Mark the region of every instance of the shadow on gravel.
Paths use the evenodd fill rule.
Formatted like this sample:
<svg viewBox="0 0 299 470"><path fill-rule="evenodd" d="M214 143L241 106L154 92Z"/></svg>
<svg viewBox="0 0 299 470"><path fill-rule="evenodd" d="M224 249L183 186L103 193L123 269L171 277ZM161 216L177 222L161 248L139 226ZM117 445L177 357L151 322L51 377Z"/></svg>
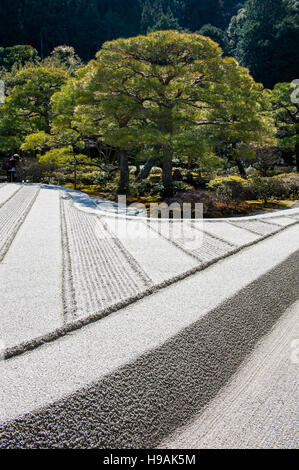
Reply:
<svg viewBox="0 0 299 470"><path fill-rule="evenodd" d="M99 382L37 412L2 426L0 430L1 448L37 448L41 447L100 448L152 448L177 427L185 423L210 401L230 378L255 346L258 340L270 330L285 310L299 298L298 268L299 264L299 250L283 263L242 290L206 316L171 339L159 348L148 353Z"/></svg>

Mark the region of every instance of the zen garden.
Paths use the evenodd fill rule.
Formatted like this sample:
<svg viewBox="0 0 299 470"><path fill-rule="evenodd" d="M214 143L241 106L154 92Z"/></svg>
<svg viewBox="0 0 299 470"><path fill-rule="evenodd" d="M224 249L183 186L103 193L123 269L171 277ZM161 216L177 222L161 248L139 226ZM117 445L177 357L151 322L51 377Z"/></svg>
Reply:
<svg viewBox="0 0 299 470"><path fill-rule="evenodd" d="M89 456L94 463L132 468L150 465L202 464L206 454L208 466L218 448L230 467L234 458L232 449L243 449L237 455L239 465L252 449L298 449L299 267L299 0L0 0L0 373L1 395L0 418L0 449L55 450L46 454L62 463L57 450L65 450L70 465L71 450L91 451L72 453L77 466L80 453L85 467ZM44 465L42 451L33 455ZM254 453L254 458L260 465L262 453Z"/></svg>
<svg viewBox="0 0 299 470"><path fill-rule="evenodd" d="M237 60L224 54L220 46L210 38L201 34L171 30L156 31L130 38L106 41L91 62L83 63L71 46L58 46L42 61L32 46L17 46L5 49L8 66L2 66L0 77L5 85L5 98L0 109L1 180L12 178L10 166L15 166L14 181L53 184L77 189L93 196L116 200L119 194L125 194L129 202L148 204L153 202L204 203L204 217L224 217L257 213L263 211L292 206L299 197L299 100L295 82L276 83L270 90L253 79L248 68L240 66ZM16 153L15 162L10 164L10 157Z"/></svg>

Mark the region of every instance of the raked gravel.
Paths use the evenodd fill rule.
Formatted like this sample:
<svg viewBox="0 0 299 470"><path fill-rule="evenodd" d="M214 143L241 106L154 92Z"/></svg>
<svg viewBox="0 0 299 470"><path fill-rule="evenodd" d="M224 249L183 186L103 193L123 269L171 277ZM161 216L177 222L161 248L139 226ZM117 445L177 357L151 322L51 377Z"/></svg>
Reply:
<svg viewBox="0 0 299 470"><path fill-rule="evenodd" d="M170 447L296 447L295 408L296 364L291 364L288 345L295 337L292 331L298 314L299 210L295 209L254 217L219 220L208 220L167 225L137 217L143 214L121 208L119 215L115 204L96 201L81 193L48 186L8 184L0 188L0 280L1 348L10 351L9 360L0 361L1 400L0 417L0 447Z"/></svg>
<svg viewBox="0 0 299 470"><path fill-rule="evenodd" d="M59 193L41 189L21 229L17 231L20 221L17 216L21 217L31 204L39 188L33 187L25 187L10 202L11 207L6 211L7 223L3 225L2 241L10 240L14 236L13 245L0 265L0 275L1 321L0 325L1 339L6 348L40 335L55 329L63 323L63 318L61 294L61 282L62 258L60 232L59 201ZM0 218L5 206L0 211Z"/></svg>
<svg viewBox="0 0 299 470"><path fill-rule="evenodd" d="M219 393L205 408L202 412L187 425L176 431L157 447L174 449L229 448L297 448L298 444L296 423L298 415L298 368L299 302L295 302L285 313L269 333L259 343L251 355L246 359L227 386L223 387Z"/></svg>

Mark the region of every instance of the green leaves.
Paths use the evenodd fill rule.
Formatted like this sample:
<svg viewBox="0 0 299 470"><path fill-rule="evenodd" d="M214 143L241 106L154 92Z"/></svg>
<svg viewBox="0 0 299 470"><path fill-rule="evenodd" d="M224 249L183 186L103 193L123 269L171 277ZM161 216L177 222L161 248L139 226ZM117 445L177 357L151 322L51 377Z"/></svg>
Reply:
<svg viewBox="0 0 299 470"><path fill-rule="evenodd" d="M51 96L67 81L68 77L67 73L59 69L42 67L27 68L18 72L15 77L14 82L14 86L9 96L6 98L5 103L0 112L0 126L2 129L3 140L7 140L4 146L9 150L16 150L15 146L18 141L19 148L27 135L41 131L49 134L52 117Z"/></svg>

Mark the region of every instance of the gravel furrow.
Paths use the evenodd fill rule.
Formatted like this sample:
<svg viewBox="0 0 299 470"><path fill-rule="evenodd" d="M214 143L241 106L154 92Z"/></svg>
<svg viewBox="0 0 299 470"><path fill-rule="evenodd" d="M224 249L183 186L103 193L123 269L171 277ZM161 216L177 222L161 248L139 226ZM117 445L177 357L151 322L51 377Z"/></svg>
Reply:
<svg viewBox="0 0 299 470"><path fill-rule="evenodd" d="M282 216L278 217L274 217L269 220L275 222L275 225L277 225L281 227L286 227L292 225L293 225L297 222L295 220L290 217L286 216Z"/></svg>
<svg viewBox="0 0 299 470"><path fill-rule="evenodd" d="M94 215L77 210L69 200L62 199L63 211L67 236L69 258L64 258L65 265L64 270L65 274L71 272L73 276L64 275L64 292L69 294L64 296L64 301L67 312L67 317L75 319L85 317L105 309L114 304L131 297L148 288L149 284L149 279L139 266L127 255L120 242L113 237L99 218ZM75 301L71 293L75 294Z"/></svg>
<svg viewBox="0 0 299 470"><path fill-rule="evenodd" d="M234 225L238 227L244 228L249 231L250 231L259 235L267 235L279 230L279 226L275 224L271 224L270 222L264 222L261 220L253 220L251 221L247 220L245 221L236 221L234 222L230 221L230 224Z"/></svg>
<svg viewBox="0 0 299 470"><path fill-rule="evenodd" d="M10 194L10 196L0 202L0 209L14 197L22 188L21 185L20 187L15 189L16 190L11 193L13 194Z"/></svg>
<svg viewBox="0 0 299 470"><path fill-rule="evenodd" d="M211 224L205 222L204 229L197 226L196 223L191 223L191 227L196 230L202 231L207 235L212 238L223 243L232 247L233 248L235 248L240 245L238 245L228 240L222 236L222 237L211 232L209 230Z"/></svg>
<svg viewBox="0 0 299 470"><path fill-rule="evenodd" d="M235 247L228 243L215 238L204 232L203 239L203 243L201 247L193 251L203 262L207 262L211 261L215 258L221 257L226 255L233 251L234 251Z"/></svg>
<svg viewBox="0 0 299 470"><path fill-rule="evenodd" d="M185 224L183 230L183 237L179 238L171 233L167 236L160 231L155 229L162 237L167 239L185 252L196 258L203 263L207 263L224 256L235 250L236 246L226 240L222 240L218 237L211 235L205 231L206 224L202 227L194 227L193 224ZM178 229L175 233L179 234ZM149 227L153 224L149 223Z"/></svg>
<svg viewBox="0 0 299 470"><path fill-rule="evenodd" d="M14 194L0 209L0 262L2 262L14 239L17 233L30 211L38 195L40 188L35 186L25 186Z"/></svg>
<svg viewBox="0 0 299 470"><path fill-rule="evenodd" d="M181 235L176 228L176 236L172 231L172 227L168 228L164 223L157 223L147 219L146 223L149 229L155 232L162 238L171 244L178 248L186 254L194 258L198 261L202 261L196 253L194 253L194 250L190 249L190 240L187 234L192 232L191 227L185 226L183 230L183 235ZM196 238L199 238L198 234ZM194 246L194 239L193 244Z"/></svg>
<svg viewBox="0 0 299 470"><path fill-rule="evenodd" d="M76 313L76 298L75 291L73 283L72 274L71 256L70 252L68 235L67 230L65 213L64 206L62 199L62 192L60 192L60 207L61 229L62 258L62 298L64 318L65 323L68 323L72 320Z"/></svg>

